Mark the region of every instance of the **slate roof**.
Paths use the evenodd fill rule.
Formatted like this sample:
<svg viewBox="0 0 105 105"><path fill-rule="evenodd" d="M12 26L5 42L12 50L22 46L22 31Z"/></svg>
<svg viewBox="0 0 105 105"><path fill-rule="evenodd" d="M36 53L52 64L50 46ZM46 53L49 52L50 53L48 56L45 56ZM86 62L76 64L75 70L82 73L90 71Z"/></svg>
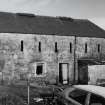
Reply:
<svg viewBox="0 0 105 105"><path fill-rule="evenodd" d="M17 33L36 34L53 35L75 35L81 37L81 36L86 37L105 37L105 30L102 29L90 21L88 20L78 19L74 19L67 17L56 17L44 16L40 16L32 14L22 13L12 13L4 12L0 12L0 33Z"/></svg>

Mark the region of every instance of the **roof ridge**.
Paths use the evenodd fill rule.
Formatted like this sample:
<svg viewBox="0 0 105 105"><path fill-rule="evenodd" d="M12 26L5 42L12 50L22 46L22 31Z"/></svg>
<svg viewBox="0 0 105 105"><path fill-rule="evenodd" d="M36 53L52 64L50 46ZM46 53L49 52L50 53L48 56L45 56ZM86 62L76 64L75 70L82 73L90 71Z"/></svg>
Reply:
<svg viewBox="0 0 105 105"><path fill-rule="evenodd" d="M89 22L89 20L87 19L74 19L74 21L79 22Z"/></svg>

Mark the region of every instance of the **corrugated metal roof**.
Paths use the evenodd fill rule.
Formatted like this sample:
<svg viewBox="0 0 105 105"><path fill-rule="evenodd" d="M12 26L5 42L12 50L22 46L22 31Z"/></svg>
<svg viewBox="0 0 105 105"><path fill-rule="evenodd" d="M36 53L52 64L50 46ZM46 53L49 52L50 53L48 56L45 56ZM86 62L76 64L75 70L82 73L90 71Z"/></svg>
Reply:
<svg viewBox="0 0 105 105"><path fill-rule="evenodd" d="M32 14L22 13L14 13L0 12L0 32L3 33L19 33L34 34L38 34L55 35L75 35L79 37L105 37L105 31L90 21L89 20L75 19L67 17L56 17L44 16L40 16Z"/></svg>

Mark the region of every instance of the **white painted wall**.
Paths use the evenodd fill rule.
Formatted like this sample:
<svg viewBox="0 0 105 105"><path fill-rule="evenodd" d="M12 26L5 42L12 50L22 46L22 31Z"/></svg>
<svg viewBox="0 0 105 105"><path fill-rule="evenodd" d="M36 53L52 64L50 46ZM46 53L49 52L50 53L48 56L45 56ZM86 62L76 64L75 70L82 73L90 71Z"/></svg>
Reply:
<svg viewBox="0 0 105 105"><path fill-rule="evenodd" d="M92 66L88 66L88 71L89 77L90 79L89 84L96 84L97 79L105 79L105 65L90 65Z"/></svg>

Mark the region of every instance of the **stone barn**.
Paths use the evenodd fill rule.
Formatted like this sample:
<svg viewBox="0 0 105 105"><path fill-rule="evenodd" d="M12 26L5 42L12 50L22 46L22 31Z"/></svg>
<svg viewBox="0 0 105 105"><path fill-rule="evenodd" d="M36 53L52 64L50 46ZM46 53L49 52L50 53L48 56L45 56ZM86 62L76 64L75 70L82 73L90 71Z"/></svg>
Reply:
<svg viewBox="0 0 105 105"><path fill-rule="evenodd" d="M1 80L23 80L27 79L27 75L30 74L33 81L39 83L63 84L78 83L86 83L86 82L82 80L86 80L87 81L88 76L88 72L86 68L88 64L99 64L103 61L105 60L105 31L90 21L88 20L79 19L75 19L67 17L58 17L42 16L38 16L33 14L21 13L12 13L0 12L0 76Z"/></svg>

